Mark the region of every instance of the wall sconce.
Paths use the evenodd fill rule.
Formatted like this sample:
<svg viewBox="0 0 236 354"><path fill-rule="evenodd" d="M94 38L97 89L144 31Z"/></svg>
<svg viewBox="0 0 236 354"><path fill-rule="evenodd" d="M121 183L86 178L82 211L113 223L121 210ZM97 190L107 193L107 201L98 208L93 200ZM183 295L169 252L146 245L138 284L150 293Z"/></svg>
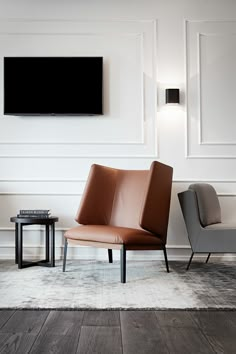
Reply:
<svg viewBox="0 0 236 354"><path fill-rule="evenodd" d="M173 89L166 89L166 97L165 95L166 100L166 104L172 103L176 103L179 104L180 102L179 93L179 89L175 88L171 88Z"/></svg>

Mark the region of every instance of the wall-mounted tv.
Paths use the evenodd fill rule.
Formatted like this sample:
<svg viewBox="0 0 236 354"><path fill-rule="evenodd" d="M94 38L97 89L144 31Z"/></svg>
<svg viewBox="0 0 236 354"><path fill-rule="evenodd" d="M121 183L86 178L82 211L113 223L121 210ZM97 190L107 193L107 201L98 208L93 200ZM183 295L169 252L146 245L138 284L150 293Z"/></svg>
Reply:
<svg viewBox="0 0 236 354"><path fill-rule="evenodd" d="M4 57L4 115L11 115L30 116L39 115L103 115L103 57Z"/></svg>

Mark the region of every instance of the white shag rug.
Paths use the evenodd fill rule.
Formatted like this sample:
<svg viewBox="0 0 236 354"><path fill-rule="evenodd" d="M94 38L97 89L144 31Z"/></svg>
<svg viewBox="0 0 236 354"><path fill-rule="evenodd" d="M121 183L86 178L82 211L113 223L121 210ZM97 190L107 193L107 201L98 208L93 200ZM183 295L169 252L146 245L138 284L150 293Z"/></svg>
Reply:
<svg viewBox="0 0 236 354"><path fill-rule="evenodd" d="M236 309L236 262L218 262L205 264L198 261L193 262L189 271L186 271L186 262L169 262L170 274L166 272L165 264L161 261L127 261L127 284L120 284L120 264L116 260L113 264L99 261L82 261L75 260L67 262L67 271L62 273L62 261L56 262L56 268L34 267L19 270L13 261L0 261L0 309L9 308L44 309L154 309Z"/></svg>

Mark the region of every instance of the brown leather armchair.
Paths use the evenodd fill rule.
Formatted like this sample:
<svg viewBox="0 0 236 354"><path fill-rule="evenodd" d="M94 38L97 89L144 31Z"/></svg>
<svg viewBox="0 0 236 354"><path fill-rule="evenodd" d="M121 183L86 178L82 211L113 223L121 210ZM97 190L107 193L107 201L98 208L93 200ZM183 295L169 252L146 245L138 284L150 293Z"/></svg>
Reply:
<svg viewBox="0 0 236 354"><path fill-rule="evenodd" d="M121 282L126 283L126 251L133 250L163 250L166 264L167 272L169 271L166 249L166 243L169 214L173 168L155 160L151 165L150 170L121 170L94 164L92 165L80 206L75 219L80 225L68 230L65 234L63 269L65 272L68 241L75 241L82 245L104 248L108 249L109 262L112 263L112 249L120 249L121 271Z"/></svg>

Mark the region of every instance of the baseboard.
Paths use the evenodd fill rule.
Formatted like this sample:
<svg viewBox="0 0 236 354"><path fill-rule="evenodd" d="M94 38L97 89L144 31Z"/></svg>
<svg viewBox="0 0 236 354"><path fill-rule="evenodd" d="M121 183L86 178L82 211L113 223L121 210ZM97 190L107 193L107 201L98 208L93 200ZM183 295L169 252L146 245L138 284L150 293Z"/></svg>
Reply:
<svg viewBox="0 0 236 354"><path fill-rule="evenodd" d="M68 248L68 259L89 260L93 259L96 260L107 260L107 250L98 248L87 247L78 245L73 245ZM183 260L187 261L189 259L191 252L190 246L186 245L168 245L167 248L168 260ZM163 260L163 251L127 251L127 260ZM24 251L24 259L40 259L44 258L44 245L32 245L26 244L23 249ZM15 245L10 244L0 245L0 259L14 260L15 254ZM216 258L220 260L236 260L236 254L222 253L217 254L212 254L211 259ZM63 258L63 245L55 245L55 257L57 261ZM118 250L113 250L113 260L120 260L120 254ZM194 259L206 259L206 254L202 253L194 254Z"/></svg>

